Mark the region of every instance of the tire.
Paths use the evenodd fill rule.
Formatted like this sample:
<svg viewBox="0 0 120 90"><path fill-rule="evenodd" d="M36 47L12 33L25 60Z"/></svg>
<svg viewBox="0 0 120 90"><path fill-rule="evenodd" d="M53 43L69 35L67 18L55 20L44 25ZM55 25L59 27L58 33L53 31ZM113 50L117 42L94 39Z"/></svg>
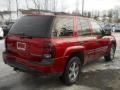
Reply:
<svg viewBox="0 0 120 90"><path fill-rule="evenodd" d="M79 57L75 56L76 57L72 57L68 60L70 61L68 62L64 72L61 78L62 78L63 83L65 83L67 85L71 85L75 83L80 73L81 69L81 62Z"/></svg>
<svg viewBox="0 0 120 90"><path fill-rule="evenodd" d="M109 52L105 57L104 55L105 61L112 61L114 58L116 48L114 44L112 44Z"/></svg>
<svg viewBox="0 0 120 90"><path fill-rule="evenodd" d="M4 37L0 37L0 40L4 39L2 38Z"/></svg>

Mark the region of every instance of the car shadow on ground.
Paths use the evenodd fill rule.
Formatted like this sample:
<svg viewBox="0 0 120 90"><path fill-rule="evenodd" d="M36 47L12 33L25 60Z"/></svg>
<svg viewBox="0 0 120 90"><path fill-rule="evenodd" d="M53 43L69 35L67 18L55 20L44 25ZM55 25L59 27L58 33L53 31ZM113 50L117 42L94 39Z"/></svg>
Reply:
<svg viewBox="0 0 120 90"><path fill-rule="evenodd" d="M41 88L39 87L44 88L54 88L52 87L56 88L54 87L60 87L65 86L58 80L60 79L56 76L52 77L54 76L37 76L25 74L23 74L23 78L24 77L22 81L23 84L29 87L34 88Z"/></svg>

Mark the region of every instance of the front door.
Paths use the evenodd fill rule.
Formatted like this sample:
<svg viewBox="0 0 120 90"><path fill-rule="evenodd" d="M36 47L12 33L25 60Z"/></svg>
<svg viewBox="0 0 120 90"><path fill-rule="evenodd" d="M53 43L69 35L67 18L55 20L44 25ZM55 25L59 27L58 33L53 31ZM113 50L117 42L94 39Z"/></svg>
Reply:
<svg viewBox="0 0 120 90"><path fill-rule="evenodd" d="M92 36L93 36L96 42L94 49L95 53L95 58L98 58L102 56L106 53L108 46L109 40L107 39L110 39L106 37L108 36L104 36L103 33L102 29L99 24L98 25L95 21L91 21L92 32Z"/></svg>
<svg viewBox="0 0 120 90"><path fill-rule="evenodd" d="M76 19L78 20L78 39L77 37L78 41L77 39L79 45L83 46L85 50L84 49L84 53L85 63L86 63L92 60L93 60L94 56L94 49L96 42L95 43L95 38L91 35L91 31L89 23L89 20L81 18Z"/></svg>

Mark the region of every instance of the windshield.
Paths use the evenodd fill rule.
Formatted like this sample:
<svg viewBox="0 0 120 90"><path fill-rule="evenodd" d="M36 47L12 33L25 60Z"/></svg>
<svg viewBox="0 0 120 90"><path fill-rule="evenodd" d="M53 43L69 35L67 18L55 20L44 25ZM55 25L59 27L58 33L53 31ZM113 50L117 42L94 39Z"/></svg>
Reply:
<svg viewBox="0 0 120 90"><path fill-rule="evenodd" d="M12 34L10 33L15 34L20 34L36 37L50 37L51 27L53 20L53 16L25 16L21 18L12 26L12 28L10 30L9 34Z"/></svg>

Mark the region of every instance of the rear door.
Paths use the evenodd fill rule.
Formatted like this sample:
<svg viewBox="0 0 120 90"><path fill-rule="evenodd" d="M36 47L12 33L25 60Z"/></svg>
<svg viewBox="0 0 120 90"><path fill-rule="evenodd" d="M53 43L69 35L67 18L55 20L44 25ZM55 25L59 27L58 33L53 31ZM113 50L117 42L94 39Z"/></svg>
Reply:
<svg viewBox="0 0 120 90"><path fill-rule="evenodd" d="M94 47L96 43L95 44L95 39L94 38L91 34L91 31L89 23L90 25L90 21L86 19L80 18L78 18L78 44L82 46L84 46L85 50L85 58L86 62L88 62L92 60L93 60L94 56Z"/></svg>
<svg viewBox="0 0 120 90"><path fill-rule="evenodd" d="M94 48L95 54L95 58L98 58L105 54L106 52L110 41L109 36L104 36L103 33L102 29L99 24L94 21L91 21L91 25L93 32L92 30L92 35L94 38L96 43Z"/></svg>

